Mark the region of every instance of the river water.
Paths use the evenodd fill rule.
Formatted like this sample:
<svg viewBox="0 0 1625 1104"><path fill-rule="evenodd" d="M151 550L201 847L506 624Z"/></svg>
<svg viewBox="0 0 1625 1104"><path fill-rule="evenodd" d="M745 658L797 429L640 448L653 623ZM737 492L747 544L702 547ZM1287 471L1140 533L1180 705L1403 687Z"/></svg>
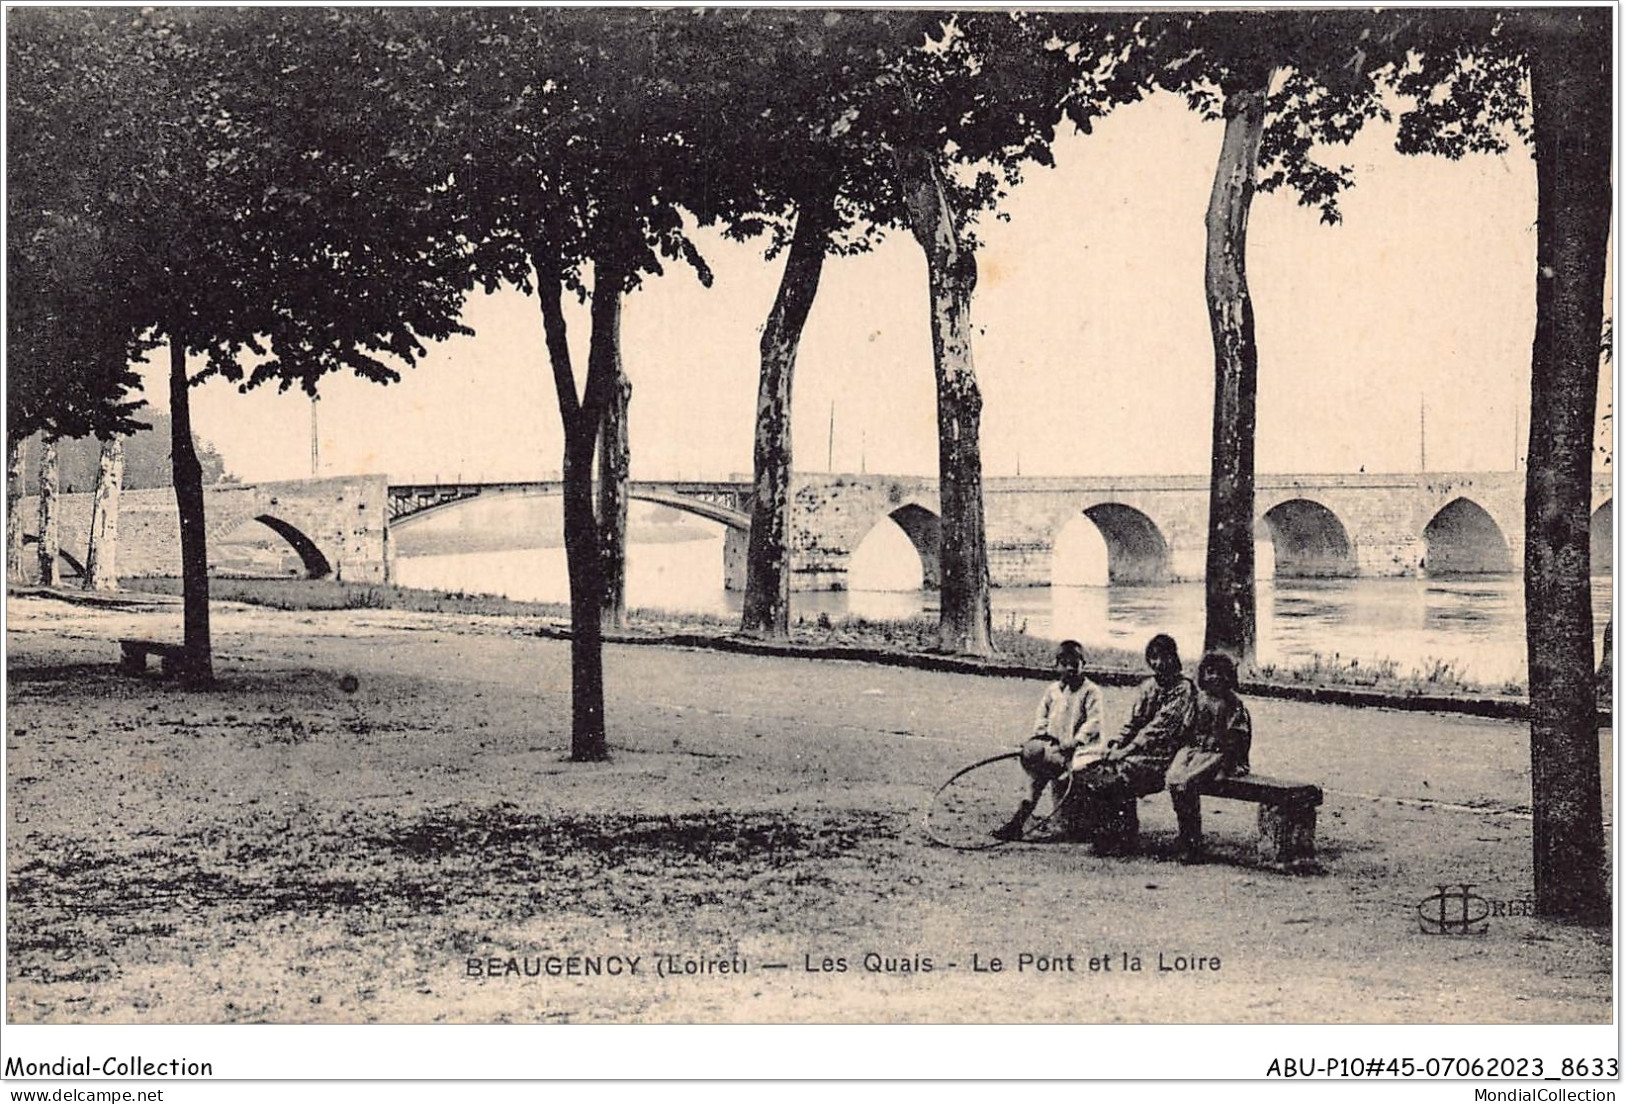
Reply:
<svg viewBox="0 0 1625 1104"><path fill-rule="evenodd" d="M1295 666L1322 657L1357 658L1364 667L1389 662L1400 676L1446 664L1457 674L1488 686L1526 680L1526 663L1521 575L1446 578L1260 579L1258 596L1259 662ZM1138 651L1152 633L1169 632L1193 654L1201 641L1204 618L1201 583L1152 586L997 588L993 591L994 624L999 628L1020 628L1045 638L1075 637L1088 645L1108 645ZM569 600L564 553L561 547L400 556L396 578L402 585L561 603ZM722 537L706 537L629 545L628 606L729 616L738 615L743 594L723 588ZM791 617L848 616L887 620L937 612L937 594L910 585L905 571L902 583L876 579L876 585L903 588L794 593ZM1612 579L1602 575L1592 580L1598 643L1611 611Z"/></svg>

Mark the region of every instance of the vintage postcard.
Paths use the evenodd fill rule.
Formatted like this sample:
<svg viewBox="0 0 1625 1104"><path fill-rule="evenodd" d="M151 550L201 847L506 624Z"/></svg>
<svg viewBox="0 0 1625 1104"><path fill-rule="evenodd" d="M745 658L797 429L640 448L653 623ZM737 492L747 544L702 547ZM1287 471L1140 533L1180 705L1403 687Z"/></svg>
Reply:
<svg viewBox="0 0 1625 1104"><path fill-rule="evenodd" d="M4 1071L7 1084L305 1078L988 1076L1519 1081L1617 1079L1612 687L1613 520L1612 9L904 9L17 7L7 9L7 508ZM742 1025L973 1025L988 1046L832 1047ZM708 1025L739 1051L720 1069L679 1033L648 1031L620 1058L567 1025ZM1082 1047L1077 1065L1014 1070L1002 1024ZM542 1061L484 1033L446 1049L416 1025L528 1025ZM220 1025L318 1025L297 1060Z"/></svg>

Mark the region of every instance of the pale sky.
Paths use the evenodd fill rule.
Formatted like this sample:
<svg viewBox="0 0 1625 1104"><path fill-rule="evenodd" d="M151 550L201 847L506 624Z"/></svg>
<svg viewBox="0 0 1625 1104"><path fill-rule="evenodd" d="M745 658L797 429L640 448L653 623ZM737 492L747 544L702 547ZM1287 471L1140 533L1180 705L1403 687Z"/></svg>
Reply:
<svg viewBox="0 0 1625 1104"><path fill-rule="evenodd" d="M1326 227L1287 192L1256 198L1247 253L1260 353L1257 465L1260 472L1416 471L1420 462L1419 410L1425 401L1429 470L1510 470L1517 426L1527 432L1529 362L1534 320L1535 172L1527 149L1455 162L1393 154L1391 130L1374 123L1355 145L1327 157L1356 167L1356 187L1342 198L1344 223ZM1213 357L1203 292L1203 218L1222 129L1165 94L1110 115L1091 136L1061 139L1054 169L1034 168L1005 204L1011 222L984 222L974 353L985 402L982 442L986 475L1087 475L1206 472L1209 460ZM444 342L394 386L336 377L323 382L319 416L321 475L381 472L395 480L536 478L559 471L562 433L535 302L511 292L471 298L465 317L478 336ZM677 266L627 299L624 360L634 386L631 427L633 478L721 478L750 471L759 336L783 263L702 230L696 237L717 275L711 290ZM833 403L835 470L934 475L936 471L934 398L923 255L907 234L894 234L871 256L829 259L801 347L795 390L796 467L825 470ZM240 393L218 379L193 391L195 427L246 481L310 475L310 408L302 393ZM587 318L583 308L570 316L579 370L584 371ZM161 384L147 396L166 407Z"/></svg>

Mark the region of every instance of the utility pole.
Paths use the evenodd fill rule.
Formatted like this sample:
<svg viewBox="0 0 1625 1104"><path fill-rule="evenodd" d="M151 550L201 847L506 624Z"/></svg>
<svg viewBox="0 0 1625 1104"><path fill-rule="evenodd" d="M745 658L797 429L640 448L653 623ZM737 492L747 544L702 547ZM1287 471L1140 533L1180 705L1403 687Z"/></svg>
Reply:
<svg viewBox="0 0 1625 1104"><path fill-rule="evenodd" d="M1424 473L1428 470L1427 465L1426 440L1426 407L1424 394L1420 402L1420 471Z"/></svg>
<svg viewBox="0 0 1625 1104"><path fill-rule="evenodd" d="M318 396L312 395L310 401L310 436L311 458L311 475L313 479L319 477L319 448L317 403L320 401Z"/></svg>
<svg viewBox="0 0 1625 1104"><path fill-rule="evenodd" d="M828 446L826 466L827 472L833 472L833 447L835 424L835 404L832 400L830 407Z"/></svg>

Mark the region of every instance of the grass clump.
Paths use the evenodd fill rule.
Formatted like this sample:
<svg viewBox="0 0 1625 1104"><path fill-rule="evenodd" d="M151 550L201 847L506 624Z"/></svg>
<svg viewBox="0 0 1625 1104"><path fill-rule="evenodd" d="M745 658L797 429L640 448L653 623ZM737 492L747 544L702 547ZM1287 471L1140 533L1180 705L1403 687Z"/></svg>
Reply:
<svg viewBox="0 0 1625 1104"><path fill-rule="evenodd" d="M1525 686L1516 680L1505 680L1493 686L1487 686L1472 678L1454 661L1431 657L1425 657L1419 665L1403 668L1399 661L1384 657L1363 660L1358 657L1346 657L1336 652L1328 654L1316 653L1307 661L1289 664L1260 664L1255 671L1256 677L1268 683L1339 687L1355 687L1408 696L1432 695L1523 697Z"/></svg>

